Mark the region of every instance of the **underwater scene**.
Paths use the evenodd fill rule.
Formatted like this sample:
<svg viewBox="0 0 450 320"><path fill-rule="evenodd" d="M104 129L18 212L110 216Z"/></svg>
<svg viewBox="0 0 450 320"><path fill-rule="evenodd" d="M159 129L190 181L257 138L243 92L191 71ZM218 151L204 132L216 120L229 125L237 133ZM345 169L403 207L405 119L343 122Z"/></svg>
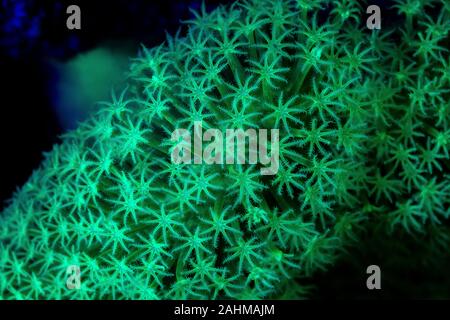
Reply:
<svg viewBox="0 0 450 320"><path fill-rule="evenodd" d="M266 0L66 1L0 0L0 64L2 107L2 183L0 217L0 300L209 300L450 299L450 0ZM207 311L180 305L174 315L206 315ZM271 306L244 308L244 312L261 315L274 313Z"/></svg>

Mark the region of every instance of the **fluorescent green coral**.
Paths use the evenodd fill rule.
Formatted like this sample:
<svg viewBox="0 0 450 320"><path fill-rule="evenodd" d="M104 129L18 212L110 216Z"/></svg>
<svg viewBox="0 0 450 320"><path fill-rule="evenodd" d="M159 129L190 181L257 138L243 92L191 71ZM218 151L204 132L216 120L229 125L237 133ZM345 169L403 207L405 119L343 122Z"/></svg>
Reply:
<svg viewBox="0 0 450 320"><path fill-rule="evenodd" d="M303 298L308 290L302 279L329 267L349 245L356 244L363 230L379 228L423 232L447 219L449 201L448 149L450 144L449 99L450 74L448 54L450 11L445 1L396 1L399 13L405 16L405 24L391 30L371 31L355 24L366 16L364 6L358 1L247 0L207 13L202 9L190 23L186 38L169 37L164 45L151 49L144 48L131 65L128 88L113 96L92 119L64 136L63 142L46 155L44 163L15 195L1 217L0 297L7 299L23 298L122 299ZM178 165L170 162L171 132L178 128L192 128L194 121L202 121L204 128L280 128L280 169L276 176L260 176L259 165ZM81 290L66 289L66 268L77 264L81 269ZM418 16L429 6L439 10L438 17Z"/></svg>

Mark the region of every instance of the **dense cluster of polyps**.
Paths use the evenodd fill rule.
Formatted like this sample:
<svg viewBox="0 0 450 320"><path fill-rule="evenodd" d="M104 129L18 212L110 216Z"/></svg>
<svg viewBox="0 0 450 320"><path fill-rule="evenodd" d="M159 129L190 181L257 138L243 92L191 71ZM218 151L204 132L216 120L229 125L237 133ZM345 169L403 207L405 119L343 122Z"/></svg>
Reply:
<svg viewBox="0 0 450 320"><path fill-rule="evenodd" d="M169 37L164 45L151 49L143 48L140 56L133 61L129 74L129 86L103 105L96 116L63 137L63 141L47 154L42 165L15 195L0 219L0 298L179 298L302 298L308 292L301 279L332 264L344 248L368 228L402 228L411 233L424 232L448 218L450 197L449 157L450 131L450 60L448 56L450 9L445 0L397 0L395 6L404 22L395 28L372 31L365 28L365 8L360 1L247 0L207 13L203 10L190 22L186 38ZM171 163L170 153L174 145L170 134L177 128L192 129L194 121L201 121L204 128L237 129L280 129L279 170L275 176L260 176L260 164L224 164L219 166ZM66 286L66 269L73 264L81 268L81 289L69 290ZM425 14L430 8L438 14L433 17Z"/></svg>

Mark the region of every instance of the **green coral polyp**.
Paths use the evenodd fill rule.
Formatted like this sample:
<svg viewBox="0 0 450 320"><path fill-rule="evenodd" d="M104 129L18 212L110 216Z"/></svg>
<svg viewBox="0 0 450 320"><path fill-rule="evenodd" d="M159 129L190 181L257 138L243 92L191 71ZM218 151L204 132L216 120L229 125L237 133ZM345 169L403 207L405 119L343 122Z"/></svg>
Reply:
<svg viewBox="0 0 450 320"><path fill-rule="evenodd" d="M132 299L301 298L307 296L310 288L303 279L328 268L368 230L404 230L412 234L432 229L447 234L448 228L436 228L449 217L450 185L448 148L450 144L449 88L450 84L448 52L450 11L447 0L396 0L395 6L404 21L394 28L371 31L364 27L365 7L360 1L243 0L206 14L204 7L188 23L189 27L186 38L168 36L166 43L156 48L143 48L139 56L133 60L128 77L128 87L103 105L94 117L63 137L62 143L46 154L43 164L15 194L0 218L0 299ZM224 164L219 166L175 164L170 160L171 133L178 128L192 128L195 121L202 121L203 127L224 129L275 128L280 130L280 169L276 176L260 176L259 165ZM66 288L66 269L74 265L81 268L81 286L78 291ZM428 7L438 12L436 18L425 14Z"/></svg>

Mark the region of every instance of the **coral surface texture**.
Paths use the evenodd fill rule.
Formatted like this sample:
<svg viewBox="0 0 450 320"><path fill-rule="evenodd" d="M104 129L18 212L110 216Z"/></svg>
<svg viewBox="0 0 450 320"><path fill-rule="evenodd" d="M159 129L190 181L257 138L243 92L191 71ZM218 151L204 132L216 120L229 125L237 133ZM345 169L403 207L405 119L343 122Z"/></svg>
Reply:
<svg viewBox="0 0 450 320"><path fill-rule="evenodd" d="M367 234L397 234L408 241L421 241L431 260L448 255L450 186L450 61L449 57L450 3L446 0L398 0L391 2L398 20L396 25L383 24L380 31L366 28L368 2L352 0L242 0L209 13L203 8L189 21L184 34L170 35L162 46L141 49L138 56L131 61L126 88L113 91L111 101L101 102L97 114L61 138L23 187L19 188L0 216L0 299L295 299L308 297L315 284L311 280L317 272L324 272L361 245ZM171 139L173 131L181 127L193 132L195 122L201 122L203 129L279 129L279 169L275 175L261 175L262 164L175 164L170 157L178 141ZM78 266L82 272L79 290L68 290L66 280L69 266Z"/></svg>

